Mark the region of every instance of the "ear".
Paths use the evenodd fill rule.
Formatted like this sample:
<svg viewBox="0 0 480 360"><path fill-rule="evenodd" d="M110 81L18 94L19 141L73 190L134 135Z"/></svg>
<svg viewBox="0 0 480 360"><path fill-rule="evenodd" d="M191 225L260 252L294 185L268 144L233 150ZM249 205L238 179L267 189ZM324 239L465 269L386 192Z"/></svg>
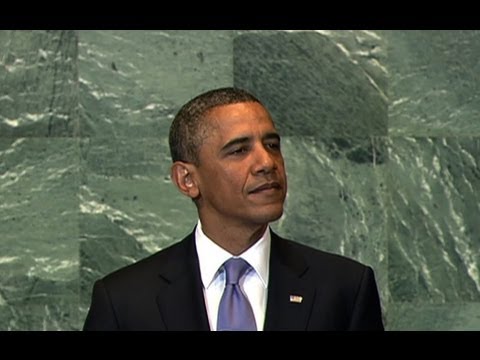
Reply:
<svg viewBox="0 0 480 360"><path fill-rule="evenodd" d="M177 161L172 164L171 171L171 177L172 181L180 191L180 192L189 197L193 199L197 198L199 195L199 189L196 182L195 177L195 167L193 164Z"/></svg>

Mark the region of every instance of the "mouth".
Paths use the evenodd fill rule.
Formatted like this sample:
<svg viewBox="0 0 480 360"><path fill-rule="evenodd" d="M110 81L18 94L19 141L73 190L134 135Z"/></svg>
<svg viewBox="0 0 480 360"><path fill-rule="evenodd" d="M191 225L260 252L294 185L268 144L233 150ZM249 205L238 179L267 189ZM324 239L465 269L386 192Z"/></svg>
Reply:
<svg viewBox="0 0 480 360"><path fill-rule="evenodd" d="M254 194L266 191L270 191L277 190L281 189L281 185L277 182L270 182L259 185L252 190L248 192L250 193L248 194Z"/></svg>

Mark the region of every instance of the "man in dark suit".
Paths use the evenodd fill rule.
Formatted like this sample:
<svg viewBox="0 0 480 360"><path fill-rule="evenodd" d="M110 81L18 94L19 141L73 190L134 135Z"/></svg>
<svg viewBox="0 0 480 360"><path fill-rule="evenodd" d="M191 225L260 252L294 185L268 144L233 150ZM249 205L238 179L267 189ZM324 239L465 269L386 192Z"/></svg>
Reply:
<svg viewBox="0 0 480 360"><path fill-rule="evenodd" d="M246 91L235 88L222 88L209 91L194 98L182 107L172 123L169 140L172 159L171 177L180 192L192 199L198 210L197 226L185 239L136 263L116 271L97 281L94 285L91 304L83 330L225 330L223 310L229 276L226 264L233 258L245 264L245 270L234 285L237 297L252 318L248 327L241 325L246 315L242 314L227 330L383 330L381 307L373 270L357 261L311 248L280 237L270 229L269 223L281 217L287 190L287 182L279 136L269 113L259 100Z"/></svg>

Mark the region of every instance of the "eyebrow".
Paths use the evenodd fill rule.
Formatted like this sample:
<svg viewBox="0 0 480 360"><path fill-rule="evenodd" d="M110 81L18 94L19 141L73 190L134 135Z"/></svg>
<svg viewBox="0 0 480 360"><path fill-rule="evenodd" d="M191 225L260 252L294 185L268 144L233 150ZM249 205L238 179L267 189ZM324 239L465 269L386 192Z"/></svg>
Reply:
<svg viewBox="0 0 480 360"><path fill-rule="evenodd" d="M241 137L235 138L226 143L221 149L221 151L223 151L236 145L243 144L245 144L251 141L252 137L246 136ZM262 137L262 140L269 140L274 139L280 141L280 135L275 132L271 132L266 134Z"/></svg>

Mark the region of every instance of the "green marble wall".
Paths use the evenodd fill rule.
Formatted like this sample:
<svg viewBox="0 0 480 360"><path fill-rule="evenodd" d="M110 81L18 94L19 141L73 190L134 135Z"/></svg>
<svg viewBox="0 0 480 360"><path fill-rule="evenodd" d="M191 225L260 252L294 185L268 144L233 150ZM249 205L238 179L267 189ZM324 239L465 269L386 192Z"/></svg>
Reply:
<svg viewBox="0 0 480 360"><path fill-rule="evenodd" d="M480 31L179 31L0 31L0 330L78 330L87 313L93 280L177 241L192 229L196 220L195 206L175 189L169 178L168 125L181 104L201 91L220 86L237 85L254 91L269 107L284 138L283 147L290 182L284 217L272 225L279 233L303 243L355 258L374 267L379 284L386 327L390 330L480 330L480 64Z"/></svg>

